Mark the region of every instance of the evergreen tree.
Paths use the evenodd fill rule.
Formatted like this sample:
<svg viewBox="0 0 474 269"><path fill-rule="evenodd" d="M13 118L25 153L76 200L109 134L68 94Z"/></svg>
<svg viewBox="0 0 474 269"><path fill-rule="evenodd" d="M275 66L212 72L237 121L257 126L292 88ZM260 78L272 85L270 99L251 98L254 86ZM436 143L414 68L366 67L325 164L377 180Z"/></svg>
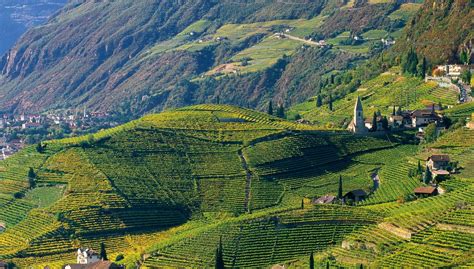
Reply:
<svg viewBox="0 0 474 269"><path fill-rule="evenodd" d="M36 149L38 153L43 153L44 151L45 146L44 148L43 146L40 141L36 146Z"/></svg>
<svg viewBox="0 0 474 269"><path fill-rule="evenodd" d="M304 209L304 199L302 199L301 202L301 209Z"/></svg>
<svg viewBox="0 0 474 269"><path fill-rule="evenodd" d="M330 267L329 261L327 261L326 265L326 269L329 269Z"/></svg>
<svg viewBox="0 0 474 269"><path fill-rule="evenodd" d="M30 167L28 173L28 178L29 188L31 189L35 187L36 185L35 178L36 180L36 174L33 169L33 168Z"/></svg>
<svg viewBox="0 0 474 269"><path fill-rule="evenodd" d="M389 129L389 125L388 120L386 116L385 115L382 119L382 127L384 130L388 130Z"/></svg>
<svg viewBox="0 0 474 269"><path fill-rule="evenodd" d="M418 58L416 54L413 49L410 49L410 50L407 54L403 56L401 64L402 70L405 73L412 74L410 75L415 75L417 74Z"/></svg>
<svg viewBox="0 0 474 269"><path fill-rule="evenodd" d="M285 112L284 107L282 104L278 106L277 110L277 114L276 116L280 118L285 118Z"/></svg>
<svg viewBox="0 0 474 269"><path fill-rule="evenodd" d="M466 50L462 50L459 57L461 62L462 63L467 65L468 63L469 65L469 58L468 54Z"/></svg>
<svg viewBox="0 0 474 269"><path fill-rule="evenodd" d="M432 180L432 174L428 166L427 168L426 166L426 170L423 178L423 182L426 184L429 184Z"/></svg>
<svg viewBox="0 0 474 269"><path fill-rule="evenodd" d="M461 78L464 83L469 85L471 81L472 76L470 71L468 68L462 72L461 77Z"/></svg>
<svg viewBox="0 0 474 269"><path fill-rule="evenodd" d="M417 172L418 175L422 175L423 173L423 169L421 165L421 163L422 162L418 161Z"/></svg>
<svg viewBox="0 0 474 269"><path fill-rule="evenodd" d="M215 264L215 268L218 269L223 269L226 267L224 266L223 253L222 238L221 236L219 243L219 245L216 250Z"/></svg>
<svg viewBox="0 0 474 269"><path fill-rule="evenodd" d="M427 64L426 59L427 58L423 57L421 62L417 65L417 76L424 79L426 74L427 68Z"/></svg>
<svg viewBox="0 0 474 269"><path fill-rule="evenodd" d="M273 115L273 106L272 101L269 101L268 109L268 113L269 115Z"/></svg>
<svg viewBox="0 0 474 269"><path fill-rule="evenodd" d="M377 116L376 112L374 112L372 122L372 131L377 131Z"/></svg>
<svg viewBox="0 0 474 269"><path fill-rule="evenodd" d="M107 261L108 259L106 250L105 245L103 242L100 245L100 259L104 261Z"/></svg>
<svg viewBox="0 0 474 269"><path fill-rule="evenodd" d="M321 95L318 95L317 98L316 103L316 107L318 107L318 108L322 106L322 100Z"/></svg>
<svg viewBox="0 0 474 269"><path fill-rule="evenodd" d="M311 252L309 262L309 267L310 269L314 269L314 259L313 252Z"/></svg>
<svg viewBox="0 0 474 269"><path fill-rule="evenodd" d="M339 180L338 193L338 197L336 198L341 199L343 198L343 190L342 181L342 177L340 174Z"/></svg>
<svg viewBox="0 0 474 269"><path fill-rule="evenodd" d="M329 95L328 106L330 111L333 111L333 106L332 95Z"/></svg>
<svg viewBox="0 0 474 269"><path fill-rule="evenodd" d="M444 109L443 108L441 101L438 103L439 109L440 111Z"/></svg>
<svg viewBox="0 0 474 269"><path fill-rule="evenodd" d="M392 116L395 116L396 114L396 109L394 105L393 107Z"/></svg>

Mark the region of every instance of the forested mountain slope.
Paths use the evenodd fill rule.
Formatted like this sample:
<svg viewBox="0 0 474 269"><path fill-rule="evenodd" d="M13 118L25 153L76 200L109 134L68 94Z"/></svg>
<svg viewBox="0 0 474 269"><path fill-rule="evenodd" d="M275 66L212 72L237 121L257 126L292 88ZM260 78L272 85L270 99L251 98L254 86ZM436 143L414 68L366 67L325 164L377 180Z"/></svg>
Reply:
<svg viewBox="0 0 474 269"><path fill-rule="evenodd" d="M474 50L473 46L474 38L474 5L472 1L468 0L427 0L421 9L412 19L407 25L404 35L400 39L396 46L396 52L407 51L413 47L419 54L424 56L432 64L456 63L460 62L459 56L463 50L469 55L471 64L474 57Z"/></svg>
<svg viewBox="0 0 474 269"><path fill-rule="evenodd" d="M0 110L41 111L53 108L88 107L94 110L130 112L140 114L147 111L206 102L222 102L262 108L269 99L288 104L301 101L319 90L323 75L352 66L376 52L372 48L377 40L388 35L398 36L404 23L416 10L417 5L398 4L387 1L347 3L336 1L177 1L76 1L70 3L46 24L30 31L6 54L0 58ZM367 42L343 45L340 40L351 40L354 34L362 34ZM331 49L317 47L315 41L322 39L335 46ZM275 32L284 32L291 36L274 36Z"/></svg>

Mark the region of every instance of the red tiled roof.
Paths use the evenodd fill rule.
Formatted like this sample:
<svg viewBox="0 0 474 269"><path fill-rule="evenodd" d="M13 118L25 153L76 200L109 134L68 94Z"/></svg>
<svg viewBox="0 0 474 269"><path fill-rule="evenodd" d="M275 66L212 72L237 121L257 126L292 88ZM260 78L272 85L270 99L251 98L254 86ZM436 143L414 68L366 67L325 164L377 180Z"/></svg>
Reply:
<svg viewBox="0 0 474 269"><path fill-rule="evenodd" d="M419 187L415 188L414 192L416 193L423 194L431 194L435 192L436 190L436 188L434 187Z"/></svg>

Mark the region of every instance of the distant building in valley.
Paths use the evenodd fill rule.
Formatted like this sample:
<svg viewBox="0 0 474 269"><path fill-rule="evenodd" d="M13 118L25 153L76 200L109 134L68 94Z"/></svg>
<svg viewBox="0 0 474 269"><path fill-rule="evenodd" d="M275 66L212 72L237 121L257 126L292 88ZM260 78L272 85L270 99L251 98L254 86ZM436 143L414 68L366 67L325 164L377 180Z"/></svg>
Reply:
<svg viewBox="0 0 474 269"><path fill-rule="evenodd" d="M358 96L358 97L355 104L354 111L354 115L353 119L350 124L349 123L348 129L355 134L363 134L367 133L367 129L365 125L364 119L362 102L361 101L360 96Z"/></svg>
<svg viewBox="0 0 474 269"><path fill-rule="evenodd" d="M6 262L0 261L0 269L9 269L8 264Z"/></svg>

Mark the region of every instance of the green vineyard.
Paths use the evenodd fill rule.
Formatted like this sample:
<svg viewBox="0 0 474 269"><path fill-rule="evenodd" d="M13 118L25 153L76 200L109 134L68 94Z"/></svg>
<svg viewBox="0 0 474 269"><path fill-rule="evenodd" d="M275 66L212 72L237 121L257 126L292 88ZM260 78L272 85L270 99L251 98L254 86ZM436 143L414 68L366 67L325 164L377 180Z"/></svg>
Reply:
<svg viewBox="0 0 474 269"><path fill-rule="evenodd" d="M129 266L138 262L148 268L208 268L214 265L216 248L222 240L224 261L227 268L265 268L279 263L298 268L306 266L309 253L315 253L316 262L322 266L354 266L360 264L375 266L416 267L469 266L472 262L472 248L474 180L469 164L473 161L472 131L461 129L446 134L429 147L423 148L413 143L413 134L409 132L369 136L356 136L340 130L323 130L317 127L287 121L250 110L223 105L200 105L146 116L130 123L89 136L45 142L46 150L40 153L30 147L0 164L0 225L5 228L0 234L0 259L12 262L21 268L38 267L61 268L64 263L74 261L77 248L82 247L97 249L104 243L111 259L123 254L126 258L120 262ZM459 162L459 172L440 184L444 192L438 196L421 199L413 196L413 189L423 185L419 177L411 173L417 166L417 162L432 152L445 152ZM338 199L332 204L314 204L313 200L326 195L338 196L340 176L343 195L353 190L362 190L368 195L363 201L351 202ZM28 176L30 166L35 173L35 186L31 186Z"/></svg>

